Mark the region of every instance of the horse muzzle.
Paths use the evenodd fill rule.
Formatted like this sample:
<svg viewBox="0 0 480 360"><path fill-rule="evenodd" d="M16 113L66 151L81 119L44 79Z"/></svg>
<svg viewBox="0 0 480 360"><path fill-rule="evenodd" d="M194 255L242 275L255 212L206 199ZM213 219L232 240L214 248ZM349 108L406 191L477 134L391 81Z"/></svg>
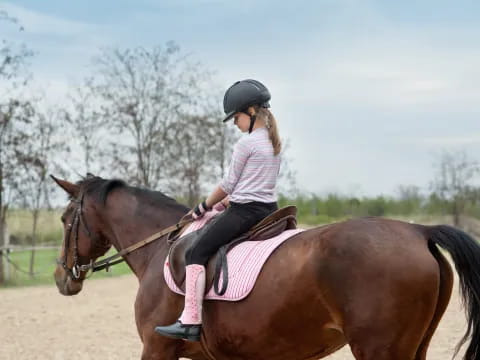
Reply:
<svg viewBox="0 0 480 360"><path fill-rule="evenodd" d="M62 295L69 296L75 295L79 293L82 289L83 285L83 280L73 280L62 267L58 266L54 274L56 285L59 291Z"/></svg>

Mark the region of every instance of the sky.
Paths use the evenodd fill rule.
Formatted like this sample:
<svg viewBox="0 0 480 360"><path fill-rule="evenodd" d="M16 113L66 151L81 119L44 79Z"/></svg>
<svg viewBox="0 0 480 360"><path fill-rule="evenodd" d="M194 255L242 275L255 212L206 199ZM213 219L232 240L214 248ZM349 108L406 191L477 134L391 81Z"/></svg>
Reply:
<svg viewBox="0 0 480 360"><path fill-rule="evenodd" d="M32 88L44 92L51 103L61 103L69 89L78 85L91 70L91 60L104 47L152 47L173 40L194 59L215 73L213 86L224 91L237 80L252 78L262 81L272 92L271 107L278 121L281 135L289 144L286 156L290 168L295 171L298 189L322 195L331 192L359 196L395 195L399 185L416 185L426 193L435 175L435 166L442 151L464 151L471 160L480 160L480 1L408 0L403 1L355 0L278 1L172 0L161 1L145 0L128 1L122 0L83 1L21 0L0 3L0 7L19 20L25 30L20 32L13 25L0 23L0 37L21 41L37 53L30 64L34 77Z"/></svg>

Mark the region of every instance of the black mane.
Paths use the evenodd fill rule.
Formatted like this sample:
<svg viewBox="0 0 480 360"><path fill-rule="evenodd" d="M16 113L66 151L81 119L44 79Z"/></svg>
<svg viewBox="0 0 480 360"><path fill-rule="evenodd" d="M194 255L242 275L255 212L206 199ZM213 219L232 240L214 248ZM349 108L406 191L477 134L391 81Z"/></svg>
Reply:
<svg viewBox="0 0 480 360"><path fill-rule="evenodd" d="M87 176L87 177L77 182L77 183L83 190L85 194L95 197L100 202L105 205L107 199L110 192L118 188L122 188L127 190L139 197L144 201L154 205L158 204L159 205L182 210L186 212L189 208L179 203L174 199L166 195L159 191L154 191L147 189L138 187L130 186L120 179L106 179L96 176Z"/></svg>

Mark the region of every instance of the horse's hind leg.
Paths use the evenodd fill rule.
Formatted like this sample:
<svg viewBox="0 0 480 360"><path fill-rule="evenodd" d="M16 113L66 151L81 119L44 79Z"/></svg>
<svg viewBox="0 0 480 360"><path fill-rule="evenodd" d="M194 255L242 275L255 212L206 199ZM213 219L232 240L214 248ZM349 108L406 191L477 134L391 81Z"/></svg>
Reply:
<svg viewBox="0 0 480 360"><path fill-rule="evenodd" d="M365 338L350 341L350 348L356 360L416 360L415 355L418 345L419 340L411 337L409 342L404 339L400 342L391 341L390 337L386 338L379 334L376 335L365 330Z"/></svg>
<svg viewBox="0 0 480 360"><path fill-rule="evenodd" d="M434 315L416 354L415 360L425 360L426 358L427 350L433 335L446 309L450 299L453 285L453 273L450 265L446 259L434 245L429 245L430 250L437 261L439 265L440 275L439 294L437 304Z"/></svg>
<svg viewBox="0 0 480 360"><path fill-rule="evenodd" d="M392 334L388 334L389 329L385 327L381 334L373 329L365 329L363 336L353 339L349 342L352 353L356 360L416 360L416 352L420 343L422 334L414 334L410 333L406 336L398 336L398 339L392 338ZM413 328L408 331L415 331Z"/></svg>
<svg viewBox="0 0 480 360"><path fill-rule="evenodd" d="M413 360L411 353L399 352L398 349L385 349L387 348L380 349L364 348L361 346L351 346L352 352L356 360Z"/></svg>
<svg viewBox="0 0 480 360"><path fill-rule="evenodd" d="M432 316L432 312L425 316L420 312L425 310L416 309L408 314L401 314L396 318L376 318L372 317L370 324L363 324L358 327L354 324L347 334L348 341L352 352L356 360L417 360L416 354L419 347L422 342L424 334L430 323ZM407 325L405 318L411 316L413 317L409 319Z"/></svg>
<svg viewBox="0 0 480 360"><path fill-rule="evenodd" d="M430 270L422 272L417 272L417 279L415 283L410 282L406 285L392 280L391 287L381 286L384 296L378 297L365 295L358 298L358 302L347 316L344 328L344 332L356 360L418 360L417 353L424 340L425 336L430 329L431 324L436 312L439 284L438 267L436 263L423 265Z"/></svg>
<svg viewBox="0 0 480 360"><path fill-rule="evenodd" d="M425 299L414 306L407 306L406 303L393 302L388 305L382 304L377 304L377 314L373 314L374 308L369 313L368 319L350 321L349 325L344 330L353 354L356 360L412 360L425 359L416 355L420 346L423 344L425 335L430 328L437 300L437 293L435 290L435 296L430 299ZM405 312L398 309L408 308Z"/></svg>

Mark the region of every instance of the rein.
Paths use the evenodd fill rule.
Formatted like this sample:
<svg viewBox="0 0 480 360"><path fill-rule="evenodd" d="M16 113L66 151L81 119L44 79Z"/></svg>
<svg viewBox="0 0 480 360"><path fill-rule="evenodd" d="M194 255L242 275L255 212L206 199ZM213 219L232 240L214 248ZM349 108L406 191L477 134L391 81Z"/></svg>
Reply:
<svg viewBox="0 0 480 360"><path fill-rule="evenodd" d="M184 226L194 221L192 216L185 216L177 223L149 236L149 237L126 248L111 256L96 262L91 261L89 264L82 265L78 264L78 234L81 222L83 223L86 234L91 238L92 234L83 216L83 202L84 194L82 194L79 200L73 200L77 205L73 217L73 221L67 225L68 231L65 238L64 255L63 260L57 260L57 263L63 267L72 279L77 280L80 278L81 272L95 272L106 269L108 271L110 267L126 260L124 256L162 237L180 229ZM74 234L73 249L73 265L71 269L67 265L67 256L72 230Z"/></svg>
<svg viewBox="0 0 480 360"><path fill-rule="evenodd" d="M90 270L93 272L99 271L105 269L108 271L109 267L125 261L124 256L150 243L159 239L164 236L182 228L185 225L191 223L194 219L190 217L181 220L177 223L159 232L153 234L147 238L128 247L113 255L109 257L96 262L79 266L79 270L85 272ZM113 262L111 261L118 258L121 258Z"/></svg>

